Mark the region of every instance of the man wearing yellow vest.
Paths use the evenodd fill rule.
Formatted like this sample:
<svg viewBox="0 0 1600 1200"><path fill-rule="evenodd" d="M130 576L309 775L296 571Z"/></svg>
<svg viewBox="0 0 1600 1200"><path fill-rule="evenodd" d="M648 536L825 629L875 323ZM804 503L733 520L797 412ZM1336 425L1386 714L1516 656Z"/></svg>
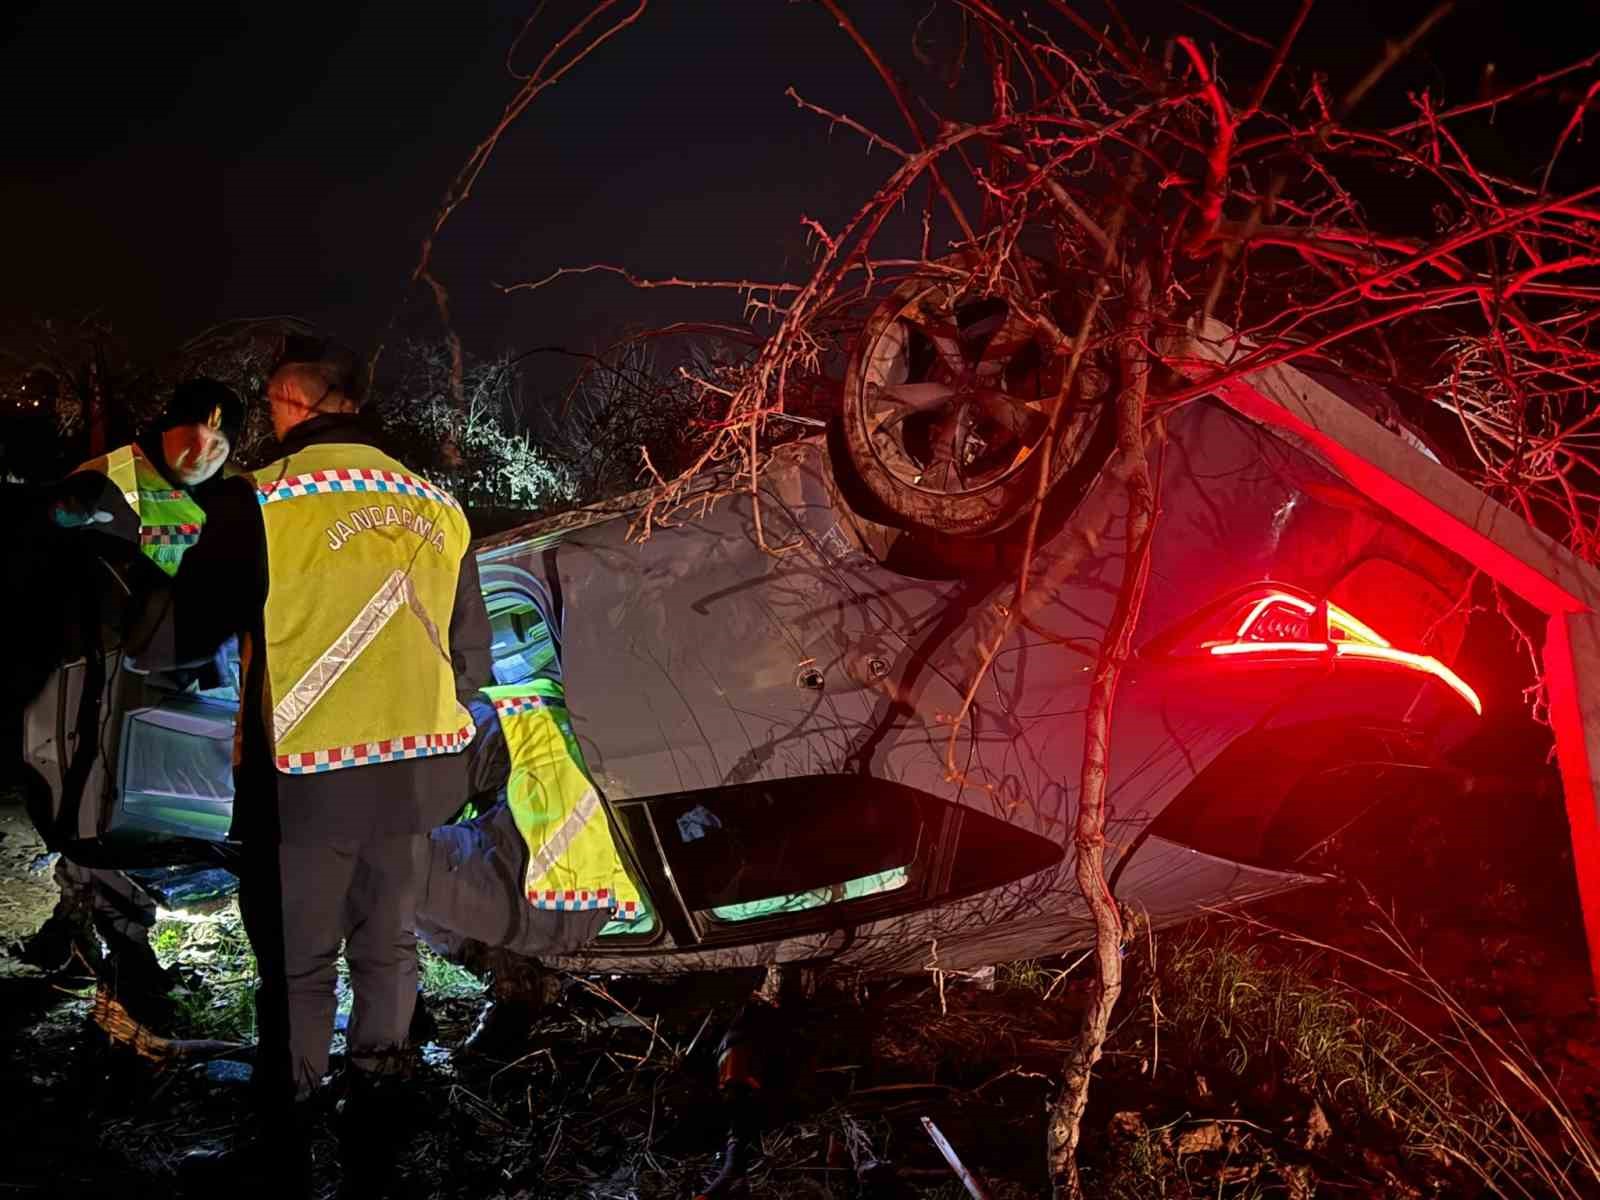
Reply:
<svg viewBox="0 0 1600 1200"><path fill-rule="evenodd" d="M206 516L196 492L224 467L242 426L242 405L231 389L215 380L194 378L178 385L161 415L139 440L81 465L73 476L104 476L97 496L77 503L64 498L53 506L49 518L58 527L95 529L137 540L143 558L169 576L175 573L184 553L197 540ZM75 945L91 963L100 960L92 942L95 932L106 944L109 959L100 968L116 984L119 999L142 1019L159 1023L172 976L158 965L147 939L157 909L150 897L120 871L78 865L64 856L57 859L55 878L62 895L54 913L24 947L21 959L48 971L68 967ZM203 687L215 681L203 670L189 673ZM92 489L73 488L81 496L90 496Z"/></svg>
<svg viewBox="0 0 1600 1200"><path fill-rule="evenodd" d="M225 464L241 430L243 411L239 400L227 386L211 379L197 378L179 384L160 418L140 440L85 463L77 469L106 475L138 517L140 550L169 576L174 575L185 551L196 542L206 516L192 491L214 477Z"/></svg>
<svg viewBox="0 0 1600 1200"><path fill-rule="evenodd" d="M327 1070L335 1007L335 963L343 943L355 1002L347 1034L350 1090L342 1113L345 1177L352 1194L379 1195L391 1180L397 1078L416 993L415 907L427 864L427 831L448 819L467 790L461 752L474 734L464 700L490 672L489 632L463 510L446 491L381 450L379 435L359 413L361 366L352 353L334 345L295 339L268 381L267 397L280 447L276 461L218 492L207 525L174 579L171 623L177 660L195 657L237 632L244 678L236 762L233 836L243 842L240 906L258 963L256 1088L264 1135L239 1153L191 1162L196 1174L220 1166L281 1196L309 1194L312 1177L305 1101Z"/></svg>
<svg viewBox="0 0 1600 1200"><path fill-rule="evenodd" d="M491 1000L464 1048L495 1057L525 1038L547 982L536 960L574 953L590 943L608 921L632 922L643 914L642 896L630 877L574 735L560 680L546 676L485 688L470 701L477 732L468 754L470 795L485 799L483 815L432 831L429 873L418 912L419 932L434 950L491 977Z"/></svg>

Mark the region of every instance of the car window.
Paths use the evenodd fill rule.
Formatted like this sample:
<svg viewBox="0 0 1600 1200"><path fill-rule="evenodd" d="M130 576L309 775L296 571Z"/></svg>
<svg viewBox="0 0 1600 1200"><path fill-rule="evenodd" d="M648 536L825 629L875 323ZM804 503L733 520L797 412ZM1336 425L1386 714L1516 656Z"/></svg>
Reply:
<svg viewBox="0 0 1600 1200"><path fill-rule="evenodd" d="M996 818L899 783L865 776L832 774L767 780L619 801L614 806L656 902L656 919L679 945L721 946L770 940L873 921L992 888L1056 866L1063 858L1059 845Z"/></svg>
<svg viewBox="0 0 1600 1200"><path fill-rule="evenodd" d="M138 708L124 715L118 766L118 807L111 825L115 831L133 830L210 840L225 838L231 821L233 790L232 762L234 723L231 710L198 703L188 696L175 696L158 705Z"/></svg>
<svg viewBox="0 0 1600 1200"><path fill-rule="evenodd" d="M486 561L480 556L479 565L480 585L492 632L491 649L494 679L483 682L507 685L526 682L536 678L561 679L560 637L549 625L552 602L548 587L532 571L506 561Z"/></svg>
<svg viewBox="0 0 1600 1200"><path fill-rule="evenodd" d="M502 593L491 598L489 603L492 634L491 650L495 683L503 685L526 682L540 676L558 675L555 647L546 624L532 602L520 596Z"/></svg>
<svg viewBox="0 0 1600 1200"><path fill-rule="evenodd" d="M902 866L848 880L833 886L745 903L712 907L711 916L721 921L736 922L783 914L801 912L826 904L843 902L897 890L906 886L909 876L907 867Z"/></svg>
<svg viewBox="0 0 1600 1200"><path fill-rule="evenodd" d="M916 861L929 836L910 796L882 792L851 780L833 780L819 784L801 799L790 789L756 786L685 794L654 812L661 838L668 844L673 873L689 910L718 916L718 909L734 913L733 920L745 920L768 912L799 911L845 897L845 888L864 896L871 880L898 872L902 885L906 868Z"/></svg>

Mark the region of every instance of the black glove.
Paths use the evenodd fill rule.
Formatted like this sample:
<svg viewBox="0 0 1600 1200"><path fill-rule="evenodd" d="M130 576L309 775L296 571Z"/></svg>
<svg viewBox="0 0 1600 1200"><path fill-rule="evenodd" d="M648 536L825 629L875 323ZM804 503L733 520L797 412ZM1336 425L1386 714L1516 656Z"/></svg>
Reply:
<svg viewBox="0 0 1600 1200"><path fill-rule="evenodd" d="M42 489L41 494L46 503L50 525L59 530L87 530L103 533L137 546L139 537L139 522L136 514L122 494L105 475L91 471L80 471Z"/></svg>

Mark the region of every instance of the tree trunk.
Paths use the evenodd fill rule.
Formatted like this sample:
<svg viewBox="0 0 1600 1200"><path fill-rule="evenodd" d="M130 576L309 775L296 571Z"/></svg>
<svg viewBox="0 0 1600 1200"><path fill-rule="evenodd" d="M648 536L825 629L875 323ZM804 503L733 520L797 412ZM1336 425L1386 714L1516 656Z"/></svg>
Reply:
<svg viewBox="0 0 1600 1200"><path fill-rule="evenodd" d="M1077 1044L1066 1061L1062 1088L1047 1121L1047 1162L1054 1197L1075 1199L1083 1194L1075 1157L1093 1069L1100 1058L1111 1015L1122 986L1122 922L1105 878L1105 809L1109 769L1112 710L1122 668L1128 654L1142 605L1154 520L1154 491L1145 452L1143 419L1150 365L1150 272L1140 263L1130 278L1128 326L1119 355L1121 386L1117 399L1118 454L1114 474L1126 484L1129 502L1124 573L1113 614L1102 643L1086 714L1084 751L1074 835L1076 883L1094 919L1096 978Z"/></svg>

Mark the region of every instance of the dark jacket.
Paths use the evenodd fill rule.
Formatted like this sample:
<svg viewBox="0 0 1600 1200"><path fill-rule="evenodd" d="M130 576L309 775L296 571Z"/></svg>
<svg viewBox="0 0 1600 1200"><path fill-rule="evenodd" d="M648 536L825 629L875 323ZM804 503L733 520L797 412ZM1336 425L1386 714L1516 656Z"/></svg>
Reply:
<svg viewBox="0 0 1600 1200"><path fill-rule="evenodd" d="M250 639L251 650L243 686L232 837L247 841L271 840L295 844L360 841L396 834L423 832L450 819L468 796L465 755L447 755L354 767L319 774L287 775L275 769L263 706L268 648L264 635L264 607L270 585L265 528L254 485L247 477L223 481L208 498L208 519L196 544L188 551L172 584L170 608L141 656L192 662L208 658L231 634ZM458 699L465 706L476 689L491 679L490 626L481 595L475 557L470 552L463 558L448 636ZM388 452L379 433L361 417L329 413L297 425L280 448L283 455L321 444L363 444Z"/></svg>
<svg viewBox="0 0 1600 1200"><path fill-rule="evenodd" d="M63 668L75 659L85 662L79 681L100 679L103 659L94 651L140 640L139 621L149 613L148 598L165 594L170 580L141 551L139 519L118 488L103 473L78 471L49 485L0 486L0 505L9 534L5 546L5 587L0 590L0 626L14 631L0 695L0 715L7 729L2 772L8 779L19 770L31 816L51 849L62 848L95 824L109 795L123 711L147 702L138 685L145 677L114 671L106 687L89 687L72 707L56 707L76 692ZM61 751L61 776L39 761L26 763L23 730L31 723L40 739L26 741L53 764ZM82 816L85 801L92 816Z"/></svg>
<svg viewBox="0 0 1600 1200"><path fill-rule="evenodd" d="M0 785L19 783L28 775L23 763L24 708L42 691L63 662L85 644L86 609L92 608L109 623L120 618L110 610L110 578L87 549L98 543L115 544L115 538L81 528L63 529L52 517L60 504L77 513L94 510L101 503L126 509L125 524L137 538L137 525L120 494L101 476L103 487L81 480L73 488L90 493L73 497L60 487L0 483L0 517L8 534L0 543L4 574L0 594L0 627L10 631L0 684Z"/></svg>
<svg viewBox="0 0 1600 1200"><path fill-rule="evenodd" d="M111 628L119 627L123 615L117 600L123 592L99 562L100 558L119 566L123 578L161 586L160 572L142 559L139 550L139 521L118 490L103 474L79 473L47 485L0 484L0 516L7 530L4 549L6 587L0 589L0 626L23 634L13 638L8 649L3 695L7 713L33 697L66 657L82 652L82 639L74 634L87 606L104 608L103 621ZM111 515L110 522L89 519L97 512Z"/></svg>

